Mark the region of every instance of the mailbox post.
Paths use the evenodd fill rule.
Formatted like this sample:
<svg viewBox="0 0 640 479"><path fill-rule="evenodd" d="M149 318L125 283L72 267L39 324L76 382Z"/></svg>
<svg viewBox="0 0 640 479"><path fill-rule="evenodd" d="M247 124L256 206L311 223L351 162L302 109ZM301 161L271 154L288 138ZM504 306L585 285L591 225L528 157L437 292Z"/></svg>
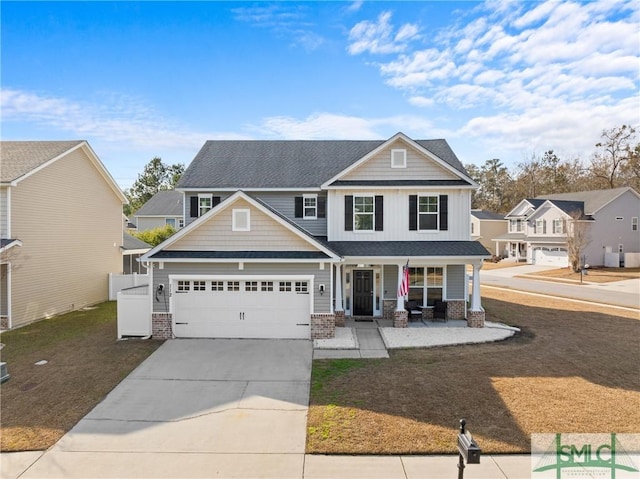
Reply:
<svg viewBox="0 0 640 479"><path fill-rule="evenodd" d="M480 464L481 449L473 439L470 433L465 430L466 423L466 419L460 419L460 431L458 435L458 449L459 453L458 474L458 479L463 479L464 474L465 460L467 464Z"/></svg>

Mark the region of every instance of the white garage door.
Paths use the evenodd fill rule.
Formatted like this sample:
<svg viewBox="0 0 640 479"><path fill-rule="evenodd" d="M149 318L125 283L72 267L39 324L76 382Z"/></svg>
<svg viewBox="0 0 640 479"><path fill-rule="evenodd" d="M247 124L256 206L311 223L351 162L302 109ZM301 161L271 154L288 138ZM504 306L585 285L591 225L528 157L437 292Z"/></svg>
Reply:
<svg viewBox="0 0 640 479"><path fill-rule="evenodd" d="M310 279L274 279L236 278L231 279L172 279L172 305L174 333L176 337L205 338L248 338L273 339L277 338L298 339L310 339Z"/></svg>
<svg viewBox="0 0 640 479"><path fill-rule="evenodd" d="M544 265L561 267L565 267L569 266L567 249L561 248L555 248L538 247L534 249L534 259L533 264L538 265Z"/></svg>

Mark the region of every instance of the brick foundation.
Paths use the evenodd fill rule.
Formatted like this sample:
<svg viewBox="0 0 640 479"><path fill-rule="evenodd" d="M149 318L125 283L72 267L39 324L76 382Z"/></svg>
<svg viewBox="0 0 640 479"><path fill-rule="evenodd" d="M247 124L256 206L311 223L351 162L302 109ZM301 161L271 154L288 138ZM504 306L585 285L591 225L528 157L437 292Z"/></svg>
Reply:
<svg viewBox="0 0 640 479"><path fill-rule="evenodd" d="M383 301L383 318L389 320L393 320L396 307L397 307L397 300L390 300L386 299L384 300Z"/></svg>
<svg viewBox="0 0 640 479"><path fill-rule="evenodd" d="M335 326L338 327L345 327L345 312L343 311L335 311Z"/></svg>
<svg viewBox="0 0 640 479"><path fill-rule="evenodd" d="M311 326L311 339L327 339L335 337L336 318L334 314L328 313L318 313L314 314L311 314L310 322Z"/></svg>
<svg viewBox="0 0 640 479"><path fill-rule="evenodd" d="M408 313L405 309L405 311L395 311L394 314L394 322L393 324L394 328L406 328L408 325Z"/></svg>
<svg viewBox="0 0 640 479"><path fill-rule="evenodd" d="M434 314L434 312L433 307L429 307L427 308L423 308L422 311L422 319L425 320L433 320Z"/></svg>
<svg viewBox="0 0 640 479"><path fill-rule="evenodd" d="M450 300L446 301L447 305L447 320L454 320L465 319L466 301L462 300Z"/></svg>
<svg viewBox="0 0 640 479"><path fill-rule="evenodd" d="M485 321L485 311L473 311L469 310L467 313L467 319L468 327L477 328L483 328Z"/></svg>
<svg viewBox="0 0 640 479"><path fill-rule="evenodd" d="M4 330L8 330L9 328L8 321L8 317L1 317L0 320L0 329Z"/></svg>
<svg viewBox="0 0 640 479"><path fill-rule="evenodd" d="M152 313L152 339L169 339L173 338L172 323L172 313Z"/></svg>

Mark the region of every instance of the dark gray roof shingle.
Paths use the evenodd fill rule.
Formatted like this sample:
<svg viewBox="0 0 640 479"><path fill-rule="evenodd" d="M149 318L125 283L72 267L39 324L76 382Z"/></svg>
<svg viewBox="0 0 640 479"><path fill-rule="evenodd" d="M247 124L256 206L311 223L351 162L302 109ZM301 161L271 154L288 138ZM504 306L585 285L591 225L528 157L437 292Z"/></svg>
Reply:
<svg viewBox="0 0 640 479"><path fill-rule="evenodd" d="M137 211L133 216L183 216L183 193L173 190L164 190L158 192Z"/></svg>
<svg viewBox="0 0 640 479"><path fill-rule="evenodd" d="M483 210L471 210L471 215L480 220L504 220L504 215L503 215L489 211Z"/></svg>
<svg viewBox="0 0 640 479"><path fill-rule="evenodd" d="M602 190L597 190L558 194L542 195L537 198L543 201L544 199L554 200L577 201L584 202L584 212L587 216L592 214L614 199L628 190L633 190L628 187L619 188Z"/></svg>
<svg viewBox="0 0 640 479"><path fill-rule="evenodd" d="M384 257L391 257L396 256L402 258L429 256L492 256L482 244L476 241L331 241L327 243L331 249L343 256Z"/></svg>
<svg viewBox="0 0 640 479"><path fill-rule="evenodd" d="M150 250L153 246L125 232L123 235L123 245L122 249L126 251L127 250L138 250L145 249Z"/></svg>
<svg viewBox="0 0 640 479"><path fill-rule="evenodd" d="M278 140L216 140L206 142L180 179L177 188L235 188L239 189L264 188L317 188L372 151L388 140L298 140L294 141ZM445 140L416 140L417 143L465 175L466 171Z"/></svg>

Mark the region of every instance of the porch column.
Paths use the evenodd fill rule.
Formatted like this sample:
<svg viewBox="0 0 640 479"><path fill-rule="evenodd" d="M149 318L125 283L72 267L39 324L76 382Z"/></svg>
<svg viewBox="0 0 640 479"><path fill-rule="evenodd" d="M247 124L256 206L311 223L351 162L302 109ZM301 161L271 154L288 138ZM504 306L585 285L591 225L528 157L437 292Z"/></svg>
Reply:
<svg viewBox="0 0 640 479"><path fill-rule="evenodd" d="M405 311L404 306L404 297L399 295L398 294L399 287L402 282L403 278L403 270L404 264L398 264L398 269L397 294L397 304L396 311Z"/></svg>
<svg viewBox="0 0 640 479"><path fill-rule="evenodd" d="M483 265L482 263L473 264L473 275L472 294L472 298L471 311L482 311L480 293L480 285L479 272Z"/></svg>
<svg viewBox="0 0 640 479"><path fill-rule="evenodd" d="M335 264L336 269L335 288L335 311L344 311L342 293L342 286L341 281L342 271L341 264Z"/></svg>

